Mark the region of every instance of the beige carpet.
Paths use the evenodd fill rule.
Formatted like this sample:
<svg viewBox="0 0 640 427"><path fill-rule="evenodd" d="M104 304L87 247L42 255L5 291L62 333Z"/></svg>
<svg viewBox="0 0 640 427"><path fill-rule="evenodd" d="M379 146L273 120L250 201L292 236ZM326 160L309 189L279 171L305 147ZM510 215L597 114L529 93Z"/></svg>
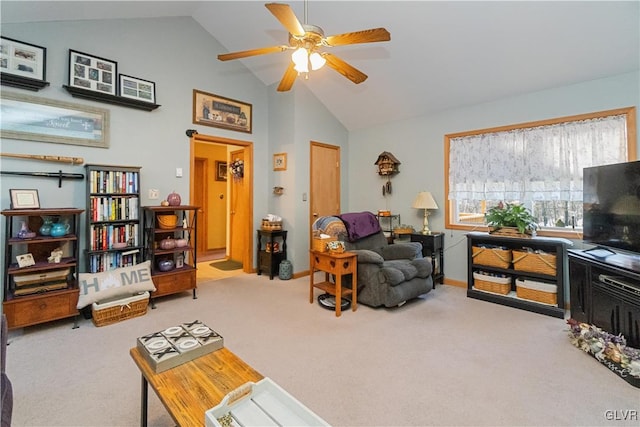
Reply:
<svg viewBox="0 0 640 427"><path fill-rule="evenodd" d="M638 425L637 419L608 421L608 413L621 417L622 411L640 410L640 391L618 378L586 354L570 345L563 320L467 298L464 289L441 286L422 298L395 309L372 309L363 305L336 318L333 313L308 300L308 277L286 281L255 275L238 274L215 281L199 282L198 299L192 299L190 292L164 298L144 316L99 328L83 318L76 330L68 320L12 331L7 356L7 370L15 388L14 426L133 426L139 423L140 375L128 352L139 336L198 318L223 335L226 346L266 376L274 380L329 423L336 426L503 426ZM149 425L166 426L174 425L154 393L150 392Z"/></svg>

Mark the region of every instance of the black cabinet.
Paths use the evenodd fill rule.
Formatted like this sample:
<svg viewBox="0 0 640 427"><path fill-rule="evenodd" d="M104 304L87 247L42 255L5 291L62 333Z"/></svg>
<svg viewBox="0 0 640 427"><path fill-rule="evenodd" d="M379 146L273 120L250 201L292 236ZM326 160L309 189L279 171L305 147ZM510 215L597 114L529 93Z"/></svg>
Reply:
<svg viewBox="0 0 640 427"><path fill-rule="evenodd" d="M472 232L467 235L468 241L468 285L467 296L473 298L522 309L559 318L564 318L564 292L567 273L565 265L567 256L567 247L573 245L570 240L540 237L528 238L519 238ZM499 247L501 252L517 254L502 266L496 266L479 261L474 255L474 248L478 248ZM555 268L550 271L538 271L520 266L516 258L521 260L523 252L529 254L534 257L544 254L555 257ZM479 277L478 274L488 274L503 281L502 287L506 287L505 292L493 292L474 285L475 280ZM546 302L541 298L536 299L537 295L524 287L528 282L543 287L550 285L555 288L556 299L555 303Z"/></svg>
<svg viewBox="0 0 640 427"><path fill-rule="evenodd" d="M432 263L433 271L432 275L434 286L438 283L442 284L444 279L444 264L443 249L444 233L433 233L428 235L417 233L412 233L410 237L412 242L420 242L422 245L422 253L423 257L431 259Z"/></svg>
<svg viewBox="0 0 640 427"><path fill-rule="evenodd" d="M257 274L260 275L264 272L269 274L271 281L278 271L280 262L287 259L287 247L286 242L287 234L286 230L262 230L257 230L257 257L258 263Z"/></svg>
<svg viewBox="0 0 640 427"><path fill-rule="evenodd" d="M601 249L593 250L575 250L569 251L569 262L571 298L571 316L576 320L592 324L612 334L621 334L627 339L627 345L634 347L640 347L640 257L612 253Z"/></svg>

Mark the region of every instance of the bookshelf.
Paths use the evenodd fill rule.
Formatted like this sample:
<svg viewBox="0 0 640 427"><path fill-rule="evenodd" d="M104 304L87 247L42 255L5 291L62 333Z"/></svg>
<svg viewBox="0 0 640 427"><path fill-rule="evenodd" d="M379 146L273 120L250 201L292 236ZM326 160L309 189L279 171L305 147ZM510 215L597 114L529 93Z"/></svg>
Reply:
<svg viewBox="0 0 640 427"><path fill-rule="evenodd" d="M129 166L86 164L87 199L86 232L86 271L94 273L137 264L143 260L141 240L140 189L140 167Z"/></svg>

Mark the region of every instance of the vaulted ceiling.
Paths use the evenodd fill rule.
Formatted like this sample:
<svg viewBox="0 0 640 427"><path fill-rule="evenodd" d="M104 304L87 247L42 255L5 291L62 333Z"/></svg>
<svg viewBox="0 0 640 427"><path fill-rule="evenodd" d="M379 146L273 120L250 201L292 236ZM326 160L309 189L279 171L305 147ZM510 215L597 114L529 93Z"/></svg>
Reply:
<svg viewBox="0 0 640 427"><path fill-rule="evenodd" d="M293 88L305 84L348 130L353 130L469 105L640 70L640 1L531 1L334 1L312 0L307 3L306 23L321 26L327 36L383 26L391 33L391 41L329 48L331 52L368 75L366 82L356 85L328 67L310 73L308 80L298 76ZM0 2L2 23L63 20L182 16L191 16L225 47L225 51L198 52L211 55L284 44L288 41L287 32L273 15L259 1L95 1L4 1ZM280 81L290 59L289 53L282 52L242 59L242 63L264 83L270 85ZM305 6L302 1L283 1L291 6L301 23L305 23Z"/></svg>

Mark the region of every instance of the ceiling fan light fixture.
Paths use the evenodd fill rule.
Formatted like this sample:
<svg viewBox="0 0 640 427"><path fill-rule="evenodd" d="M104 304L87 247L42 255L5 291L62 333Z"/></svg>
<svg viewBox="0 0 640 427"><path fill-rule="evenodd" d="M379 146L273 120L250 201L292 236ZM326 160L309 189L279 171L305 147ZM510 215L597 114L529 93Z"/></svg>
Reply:
<svg viewBox="0 0 640 427"><path fill-rule="evenodd" d="M309 60L311 64L311 69L315 71L321 68L325 65L326 61L326 59L321 55L317 52L313 52L309 57Z"/></svg>
<svg viewBox="0 0 640 427"><path fill-rule="evenodd" d="M303 46L294 51L291 57L295 65L295 70L300 73L308 73L309 69L308 68L309 57L308 52Z"/></svg>

